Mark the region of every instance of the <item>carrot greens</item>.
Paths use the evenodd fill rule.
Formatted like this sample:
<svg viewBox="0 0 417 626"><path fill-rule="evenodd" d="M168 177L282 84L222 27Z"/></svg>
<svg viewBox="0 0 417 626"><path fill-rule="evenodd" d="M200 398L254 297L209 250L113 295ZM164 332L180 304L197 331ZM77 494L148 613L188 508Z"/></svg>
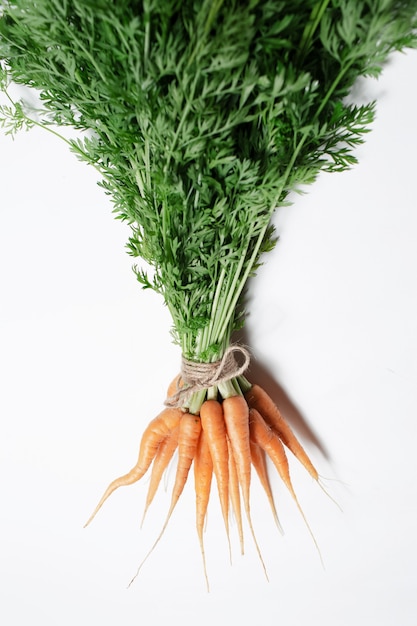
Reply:
<svg viewBox="0 0 417 626"><path fill-rule="evenodd" d="M349 97L358 77L378 77L390 52L417 46L417 4L415 0L164 0L117 0L15 0L0 3L0 32L1 86L10 101L0 109L0 122L9 134L36 124L56 132L65 125L80 132L68 143L77 156L100 171L101 185L113 202L115 215L132 227L127 249L138 261L134 269L140 285L160 293L172 316L174 341L179 345L185 365L171 404L197 417L204 402L243 396L249 414L251 384L240 370L230 349L232 332L245 322L243 299L247 282L276 241L271 219L276 209L293 199L291 193L312 183L320 172L341 172L356 163L355 148L363 141L375 114L375 103L353 104ZM10 81L38 90L40 107L33 111L25 101L16 102L7 94ZM250 467L249 428L239 434L228 425L229 450L246 449L245 467ZM192 365L208 364L207 370L193 378ZM277 440L281 436L265 419L264 425ZM240 463L234 458L241 487ZM248 495L245 475L245 507Z"/></svg>

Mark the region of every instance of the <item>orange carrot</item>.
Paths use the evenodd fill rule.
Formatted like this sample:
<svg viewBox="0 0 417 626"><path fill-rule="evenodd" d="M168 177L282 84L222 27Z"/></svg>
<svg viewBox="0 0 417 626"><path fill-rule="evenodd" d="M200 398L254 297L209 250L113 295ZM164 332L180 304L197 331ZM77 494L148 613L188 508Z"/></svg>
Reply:
<svg viewBox="0 0 417 626"><path fill-rule="evenodd" d="M299 503L291 481L288 461L284 447L278 436L266 422L257 410L252 408L250 411L250 430L251 440L262 448L266 453L274 464L281 478L291 494L315 544L321 559L320 549Z"/></svg>
<svg viewBox="0 0 417 626"><path fill-rule="evenodd" d="M227 432L229 437L235 462L247 519L256 548L266 576L268 578L265 565L255 535L251 518L250 507L251 456L250 447L249 414L249 409L246 401L244 397L240 395L231 396L223 400L223 409Z"/></svg>
<svg viewBox="0 0 417 626"><path fill-rule="evenodd" d="M172 396L183 386L183 382L179 373L171 382L168 387L167 392L167 397L171 397Z"/></svg>
<svg viewBox="0 0 417 626"><path fill-rule="evenodd" d="M223 400L223 413L227 431L236 465L239 481L242 490L242 494L245 507L247 509L249 505L249 501L251 470L250 442L249 433L249 411L248 406L243 396L237 395Z"/></svg>
<svg viewBox="0 0 417 626"><path fill-rule="evenodd" d="M172 499L170 511L168 517L170 516L185 486L190 468L196 453L199 438L201 430L201 421L199 417L190 413L184 413L180 422L178 438L178 462L175 480L172 492Z"/></svg>
<svg viewBox="0 0 417 626"><path fill-rule="evenodd" d="M228 449L226 429L222 407L221 403L215 400L206 400L202 405L200 411L201 424L206 436L213 464L213 468L216 479L221 507L223 517L230 549L229 528L229 480L228 457Z"/></svg>
<svg viewBox="0 0 417 626"><path fill-rule="evenodd" d="M190 413L183 413L179 424L178 445L178 461L175 479L171 497L171 504L165 521L161 531L150 550L140 564L136 573L128 585L130 586L137 576L142 567L161 539L165 531L172 514L186 483L191 465L196 455L198 443L201 431L201 421L199 417Z"/></svg>
<svg viewBox="0 0 417 626"><path fill-rule="evenodd" d="M181 418L184 414L182 410L178 408L166 408L159 415L150 422L142 437L137 463L128 473L112 481L106 490L94 511L84 526L86 526L90 523L109 496L119 487L132 484L142 478L148 469L157 452L159 446L164 439L170 436L173 430L177 427L180 422Z"/></svg>
<svg viewBox="0 0 417 626"><path fill-rule="evenodd" d="M290 477L288 460L282 443L277 435L272 429L264 420L260 413L256 409L250 408L250 432L251 440L265 451L274 464L281 478L289 490L294 499L297 500Z"/></svg>
<svg viewBox="0 0 417 626"><path fill-rule="evenodd" d="M168 466L178 446L178 438L179 428L178 426L173 430L172 434L162 441L159 447L153 463L151 476L142 520L141 525L142 525L147 511L154 498L164 472Z"/></svg>
<svg viewBox="0 0 417 626"><path fill-rule="evenodd" d="M282 441L287 447L304 466L314 479L318 480L319 476L317 471L304 449L283 417L273 401L263 388L258 385L254 384L249 391L245 394L249 407L256 409L262 416L268 425L272 427Z"/></svg>
<svg viewBox="0 0 417 626"><path fill-rule="evenodd" d="M201 430L196 454L194 460L195 491L196 495L196 525L203 562L204 570L207 586L207 590L209 590L209 585L206 564L203 536L204 525L209 501L213 470L213 464L205 432Z"/></svg>
<svg viewBox="0 0 417 626"><path fill-rule="evenodd" d="M256 444L251 440L250 445L252 463L257 473L262 486L267 496L275 521L280 532L282 532L282 528L278 516L270 484L264 451Z"/></svg>

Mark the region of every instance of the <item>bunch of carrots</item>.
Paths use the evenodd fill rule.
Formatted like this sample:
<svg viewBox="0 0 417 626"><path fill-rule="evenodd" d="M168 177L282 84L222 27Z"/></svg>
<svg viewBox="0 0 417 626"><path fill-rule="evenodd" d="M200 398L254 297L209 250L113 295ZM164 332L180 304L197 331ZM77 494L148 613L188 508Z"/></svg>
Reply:
<svg viewBox="0 0 417 626"><path fill-rule="evenodd" d="M311 184L321 172L342 172L356 163L354 148L362 143L374 116L375 104L353 104L352 89L360 77L378 77L387 58L394 51L417 46L417 0L167 0L161 1L109 0L4 0L0 10L0 87L9 102L0 108L0 124L9 134L36 125L57 134L63 125L79 132L75 141L63 138L78 157L100 172L100 183L114 204L114 212L131 227L127 251L139 261L134 270L141 287L158 292L172 317L172 335L184 359L180 374L169 389L165 409L149 424L143 435L137 463L129 473L111 482L87 524L115 489L135 482L151 471L146 511L175 452L179 451L171 503L160 539L194 466L197 528L205 568L203 531L214 473L226 530L229 537L229 507L235 512L243 551L242 509L256 543L250 512L251 468L255 468L278 523L267 468L271 461L301 512L291 481L286 449L290 450L319 485L319 474L279 411L262 387L250 383L232 358L222 371L223 359L233 347L232 336L245 323L245 286L276 241L272 219L276 209L288 203L290 194ZM38 90L39 104L34 112L26 101L15 102L8 91L11 81ZM206 379L192 374L203 367L218 369Z"/></svg>
<svg viewBox="0 0 417 626"><path fill-rule="evenodd" d="M237 524L242 555L244 550L241 500L256 547L266 575L266 570L251 521L250 500L251 470L255 469L269 502L276 524L280 525L269 480L266 458L271 460L306 522L291 481L288 459L285 448L289 449L303 465L315 481L319 481L319 474L304 449L272 399L260 385L249 383L245 376L240 376L235 382L236 393L222 397L217 387L210 388L198 414L192 413L181 407L167 407L149 423L142 437L137 463L128 473L112 481L106 490L86 525L90 523L107 498L119 487L133 484L142 478L152 466L143 519L155 495L163 475L177 450L178 459L170 506L163 528L151 551L161 537L186 484L192 465L194 466L194 481L196 501L196 525L207 584L208 580L203 539L203 533L214 473L230 551L229 524L229 507L231 503ZM179 374L170 384L167 393L168 399L174 396L182 382Z"/></svg>

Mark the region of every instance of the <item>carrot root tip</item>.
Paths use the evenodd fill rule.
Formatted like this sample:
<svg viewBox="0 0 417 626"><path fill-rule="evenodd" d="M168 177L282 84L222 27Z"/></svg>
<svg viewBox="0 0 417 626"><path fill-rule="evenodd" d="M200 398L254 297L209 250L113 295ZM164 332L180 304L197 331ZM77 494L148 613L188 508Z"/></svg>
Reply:
<svg viewBox="0 0 417 626"><path fill-rule="evenodd" d="M343 513L343 510L341 506L336 500L328 491L321 480L320 481L320 477L317 481L317 483L322 490L325 494L335 505L340 511L341 512Z"/></svg>

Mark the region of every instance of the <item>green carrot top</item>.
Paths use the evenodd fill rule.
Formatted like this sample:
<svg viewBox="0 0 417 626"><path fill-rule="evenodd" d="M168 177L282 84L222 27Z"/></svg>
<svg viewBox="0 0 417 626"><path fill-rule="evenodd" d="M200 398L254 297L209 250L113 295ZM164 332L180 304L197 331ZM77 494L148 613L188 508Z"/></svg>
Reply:
<svg viewBox="0 0 417 626"><path fill-rule="evenodd" d="M70 126L86 134L70 142L75 154L100 170L103 188L111 197L117 217L130 223L132 231L127 250L146 263L134 267L141 285L161 293L172 315L175 339L188 359L204 360L216 359L228 344L232 330L243 320L242 296L248 278L257 269L261 254L275 245L271 217L277 207L288 201L288 193L312 182L320 171L342 171L356 162L353 150L368 130L374 114L374 103L357 106L346 99L359 76L378 76L389 52L417 45L417 0L264 0L172 0L158 1L108 0L15 0L1 3L0 32L1 85L5 91L10 80L38 89L41 108L32 112L23 101L1 108L0 118L9 133L34 122L47 126Z"/></svg>

